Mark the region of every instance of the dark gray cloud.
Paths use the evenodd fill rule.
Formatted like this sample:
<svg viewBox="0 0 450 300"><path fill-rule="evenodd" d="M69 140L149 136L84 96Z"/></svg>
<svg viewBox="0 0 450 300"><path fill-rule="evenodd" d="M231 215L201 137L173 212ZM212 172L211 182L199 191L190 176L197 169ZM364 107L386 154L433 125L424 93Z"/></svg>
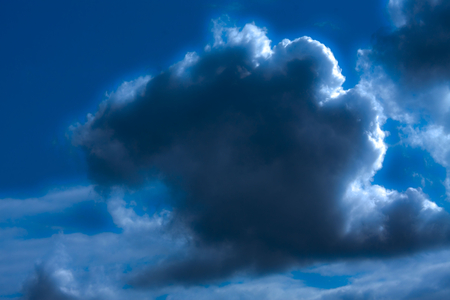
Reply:
<svg viewBox="0 0 450 300"><path fill-rule="evenodd" d="M61 290L57 282L50 272L49 272L42 266L37 266L35 272L34 276L25 283L23 290L21 300L76 300L77 298Z"/></svg>
<svg viewBox="0 0 450 300"><path fill-rule="evenodd" d="M448 96L450 88L449 82L450 74L450 7L449 1L417 0L391 0L389 4L391 17L396 25L392 28L379 31L374 35L372 48L367 50L360 50L359 66L364 72L362 83L368 83L365 88L382 100L386 115L406 123L419 123L423 121L439 124L449 129L450 125L448 118L449 105Z"/></svg>
<svg viewBox="0 0 450 300"><path fill-rule="evenodd" d="M391 13L399 26L392 31L382 31L374 35L374 44L372 49L371 58L376 62L383 64L390 74L400 79L411 88L423 87L431 83L448 81L450 77L450 5L449 1L415 0L405 0L401 1L391 1Z"/></svg>
<svg viewBox="0 0 450 300"><path fill-rule="evenodd" d="M264 31L249 23L244 29L215 27L215 45L208 46L202 55L188 54L184 60L150 80L142 78L125 86L100 105L99 111L85 123L72 127L72 141L86 151L91 179L104 186L123 185L134 187L156 178L163 181L171 190L174 224L189 228L192 235L192 246L183 253L177 253L131 280L132 285L141 286L181 283L194 284L228 276L243 270L258 273L266 273L300 263L322 260L356 257L397 255L445 244L449 241L449 218L419 191L413 190L401 194L370 187L368 181L380 164L384 153L383 134L379 128L382 117L377 103L359 87L343 92L341 88L344 79L330 50L307 37L291 41L285 40L272 49Z"/></svg>

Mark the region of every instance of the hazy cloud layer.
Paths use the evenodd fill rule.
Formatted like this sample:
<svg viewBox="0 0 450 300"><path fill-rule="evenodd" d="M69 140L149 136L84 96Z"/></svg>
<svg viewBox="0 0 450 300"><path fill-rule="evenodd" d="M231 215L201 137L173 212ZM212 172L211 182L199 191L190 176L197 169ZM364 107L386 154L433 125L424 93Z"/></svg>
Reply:
<svg viewBox="0 0 450 300"><path fill-rule="evenodd" d="M162 180L171 190L172 228L189 228L193 241L180 253L175 252L131 280L135 286L160 285L171 283L198 283L235 274L240 270L264 273L315 260L398 255L448 243L450 219L447 213L438 207L419 191L411 188L404 194L371 185L369 180L381 165L385 149L380 125L384 119L380 105L363 84L347 91L341 89L344 79L330 49L306 36L293 41L285 40L272 48L264 30L248 23L243 29L226 27L217 20L214 29L214 44L207 46L202 54L188 53L185 59L153 78L146 77L127 83L100 105L98 113L88 116L88 122L71 127L73 143L86 151L91 178L105 188L120 185L137 188L149 180Z"/></svg>
<svg viewBox="0 0 450 300"><path fill-rule="evenodd" d="M99 274L88 283L83 283L75 278L81 277L78 271L61 268L37 267L34 274L26 281L23 291L24 295L21 299L103 299L118 300L130 298L148 300L166 295L168 299L263 299L303 299L307 300L350 299L447 299L450 292L448 286L450 276L448 259L449 255L448 251L430 252L401 259L381 260L376 259L354 262L348 262L320 265L303 270L304 274L311 274L324 280L333 280L337 277L349 277L349 284L327 289L315 287L313 282L297 278L295 274L278 274L259 278L235 277L225 284L215 285L186 287L174 286L168 286L152 290L130 289L122 289L119 282L109 280Z"/></svg>
<svg viewBox="0 0 450 300"><path fill-rule="evenodd" d="M42 213L55 212L59 212L77 203L92 200L101 200L101 198L95 191L93 186L89 186L85 187L77 187L69 189L54 190L39 198L32 198L20 199L8 198L0 199L0 223L10 220L14 220L22 218L25 216L30 216Z"/></svg>

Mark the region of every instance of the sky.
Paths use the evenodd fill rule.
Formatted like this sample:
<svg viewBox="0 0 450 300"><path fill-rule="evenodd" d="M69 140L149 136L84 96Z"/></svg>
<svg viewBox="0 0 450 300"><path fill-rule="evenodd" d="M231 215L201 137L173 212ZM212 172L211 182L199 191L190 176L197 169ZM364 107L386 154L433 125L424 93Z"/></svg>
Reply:
<svg viewBox="0 0 450 300"><path fill-rule="evenodd" d="M33 300L118 299L156 300L193 299L444 299L450 298L450 87L450 3L444 0L290 1L255 0L239 1L44 1L36 2L19 0L0 3L0 98L1 146L0 153L0 299Z"/></svg>

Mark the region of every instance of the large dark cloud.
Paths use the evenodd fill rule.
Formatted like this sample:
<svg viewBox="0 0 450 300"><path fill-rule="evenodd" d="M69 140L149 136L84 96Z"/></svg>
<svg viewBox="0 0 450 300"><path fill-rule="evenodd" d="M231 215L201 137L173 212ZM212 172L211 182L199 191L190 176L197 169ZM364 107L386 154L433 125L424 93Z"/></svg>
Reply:
<svg viewBox="0 0 450 300"><path fill-rule="evenodd" d="M285 40L271 50L264 32L253 25L247 25L243 30L216 28L215 45L200 56L189 54L186 59L145 83L128 83L132 88L121 98L116 94L102 104L95 116L90 116L87 122L73 127L73 142L86 150L91 178L103 186L122 185L136 187L151 179L161 179L172 191L174 225L187 226L193 235L192 246L184 252L168 258L132 280L133 285L155 285L171 283L196 283L227 276L244 269L259 273L268 272L302 262L353 257L396 255L447 243L449 239L449 216L432 205L420 191L412 190L405 194L393 193L384 194L369 187L369 192L356 188L356 182L366 183L380 163L383 155L382 132L378 129L382 118L376 102L359 88L344 92L340 89L343 79L330 50L307 37L290 42ZM226 42L220 37L224 31L229 38Z"/></svg>

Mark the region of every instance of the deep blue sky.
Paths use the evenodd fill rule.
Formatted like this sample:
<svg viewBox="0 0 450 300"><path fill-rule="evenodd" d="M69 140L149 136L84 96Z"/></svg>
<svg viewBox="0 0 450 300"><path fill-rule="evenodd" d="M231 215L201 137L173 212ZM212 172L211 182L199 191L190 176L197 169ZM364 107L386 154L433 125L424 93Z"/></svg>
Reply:
<svg viewBox="0 0 450 300"><path fill-rule="evenodd" d="M349 88L358 82L358 75L354 69L356 62L356 49L369 46L371 35L381 27L389 24L384 8L385 4L377 0L363 1L249 1L194 1L91 1L3 1L0 5L0 37L2 44L0 51L1 68L0 79L0 121L3 129L0 133L1 150L0 196L25 195L45 192L50 186L79 184L86 181L84 160L77 153L73 153L64 137L67 127L77 121L84 121L86 111L95 111L97 105L104 97L104 92L114 90L122 81L133 79L139 75L156 74L184 56L187 51L200 50L211 40L211 20L227 14L240 26L254 20L257 25L267 27L273 43L278 43L283 38L294 38L305 35L309 35L330 47L338 60L347 80L345 87Z"/></svg>

